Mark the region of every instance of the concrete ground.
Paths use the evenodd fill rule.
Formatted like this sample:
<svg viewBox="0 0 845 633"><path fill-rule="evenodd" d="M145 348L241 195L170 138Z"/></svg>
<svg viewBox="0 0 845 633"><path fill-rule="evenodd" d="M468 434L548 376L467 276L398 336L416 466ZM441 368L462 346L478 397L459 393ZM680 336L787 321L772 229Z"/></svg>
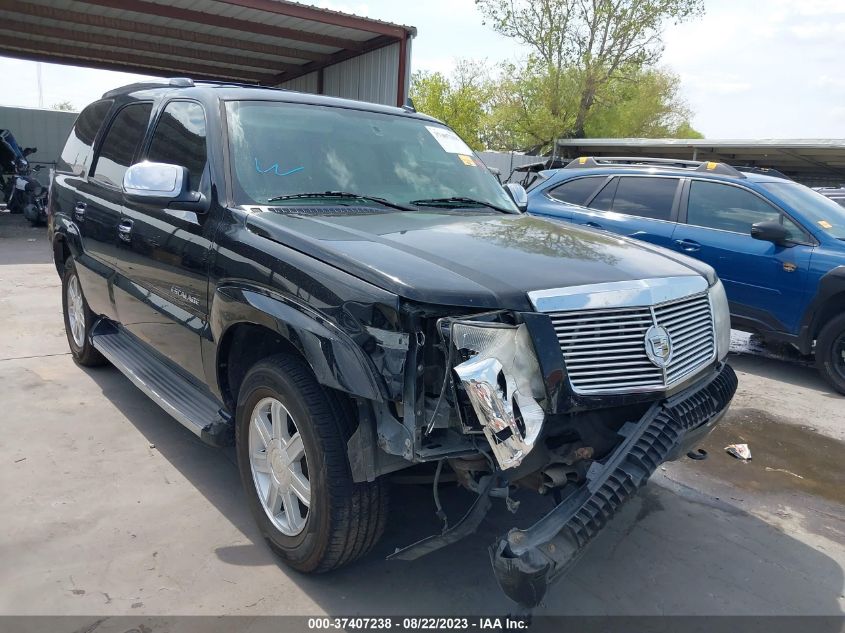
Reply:
<svg viewBox="0 0 845 633"><path fill-rule="evenodd" d="M31 229L17 217L0 212L0 429L0 614L239 614L502 614L514 607L501 595L490 572L486 546L513 524L513 517L498 506L475 536L413 563L384 561L384 555L437 529L428 488L395 486L392 518L383 542L363 561L329 575L305 578L281 565L261 539L244 503L232 451L208 448L160 410L114 368L81 369L70 360L62 323L59 281L51 263L45 229ZM646 489L611 522L565 580L553 586L538 614L842 614L845 555L845 397L834 394L807 364L738 354L730 359L740 376L740 388L728 417L705 445L711 456L705 461L683 460L661 468ZM724 454L724 445L747 441L754 459L745 464ZM445 493L447 503L456 507L464 498L456 491ZM547 499L524 502L538 512L548 507Z"/></svg>

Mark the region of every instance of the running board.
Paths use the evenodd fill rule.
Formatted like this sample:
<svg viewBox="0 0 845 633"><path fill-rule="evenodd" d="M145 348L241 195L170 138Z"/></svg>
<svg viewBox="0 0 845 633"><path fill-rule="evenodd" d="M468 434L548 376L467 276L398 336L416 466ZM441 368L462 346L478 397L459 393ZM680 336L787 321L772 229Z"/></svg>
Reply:
<svg viewBox="0 0 845 633"><path fill-rule="evenodd" d="M224 446L233 444L233 426L230 418L221 405L206 389L198 384L172 363L158 354L147 345L118 325L102 320L93 328L92 341L95 348L157 404L169 414L207 443L214 446Z"/></svg>

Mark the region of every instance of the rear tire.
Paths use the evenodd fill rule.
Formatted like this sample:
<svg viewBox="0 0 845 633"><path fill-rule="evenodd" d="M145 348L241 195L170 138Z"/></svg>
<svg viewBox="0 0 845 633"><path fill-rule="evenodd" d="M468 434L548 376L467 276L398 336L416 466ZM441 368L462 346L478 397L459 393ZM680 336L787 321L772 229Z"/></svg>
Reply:
<svg viewBox="0 0 845 633"><path fill-rule="evenodd" d="M387 518L387 490L385 481L353 483L347 456L347 442L355 428L353 417L337 396L319 385L308 366L299 358L286 355L277 355L259 362L245 376L239 392L236 413L236 447L240 474L252 513L270 547L290 566L302 572L319 573L331 570L351 562L367 553L382 536Z"/></svg>
<svg viewBox="0 0 845 633"><path fill-rule="evenodd" d="M81 366L97 366L103 365L108 362L93 345L91 341L91 330L95 322L95 317L84 298L81 285L76 271L73 259L69 257L65 262L62 280L62 290L64 323L69 345L74 361Z"/></svg>
<svg viewBox="0 0 845 633"><path fill-rule="evenodd" d="M817 368L832 387L840 393L845 394L845 313L832 319L822 328L817 337L815 351Z"/></svg>

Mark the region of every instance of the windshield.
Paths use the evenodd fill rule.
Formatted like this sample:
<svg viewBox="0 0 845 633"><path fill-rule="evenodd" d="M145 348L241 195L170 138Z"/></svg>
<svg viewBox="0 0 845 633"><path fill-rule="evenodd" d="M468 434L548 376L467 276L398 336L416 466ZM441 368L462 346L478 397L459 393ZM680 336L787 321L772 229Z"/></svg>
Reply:
<svg viewBox="0 0 845 633"><path fill-rule="evenodd" d="M802 214L805 219L832 237L839 239L845 239L845 209L832 200L813 190L801 184L792 182L769 182L761 183L763 187Z"/></svg>
<svg viewBox="0 0 845 633"><path fill-rule="evenodd" d="M233 101L226 103L231 158L236 200L239 204L266 203L275 197L318 192L348 192L414 208L423 208L421 201L446 198L470 198L482 204L461 203L453 205L490 210L486 205L513 212L518 211L502 187L468 146L451 130L439 124L414 118L344 108L264 101ZM286 200L284 204L338 204L338 198L308 198Z"/></svg>

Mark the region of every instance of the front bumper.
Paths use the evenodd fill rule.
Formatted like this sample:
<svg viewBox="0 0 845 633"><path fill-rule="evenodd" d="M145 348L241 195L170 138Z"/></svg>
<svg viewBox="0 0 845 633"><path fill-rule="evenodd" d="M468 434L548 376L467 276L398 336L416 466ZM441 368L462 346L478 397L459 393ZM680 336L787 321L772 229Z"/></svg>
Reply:
<svg viewBox="0 0 845 633"><path fill-rule="evenodd" d="M587 482L571 494L533 526L525 530L513 529L490 548L491 560L499 586L513 600L526 607L534 607L541 601L549 585L571 567L591 540L648 479L661 462L680 457L712 429L725 412L737 388L737 379L733 370L726 363L709 381L697 384L667 399L654 404L638 423L628 423L619 431L624 439L609 457L592 465L587 474Z"/></svg>

